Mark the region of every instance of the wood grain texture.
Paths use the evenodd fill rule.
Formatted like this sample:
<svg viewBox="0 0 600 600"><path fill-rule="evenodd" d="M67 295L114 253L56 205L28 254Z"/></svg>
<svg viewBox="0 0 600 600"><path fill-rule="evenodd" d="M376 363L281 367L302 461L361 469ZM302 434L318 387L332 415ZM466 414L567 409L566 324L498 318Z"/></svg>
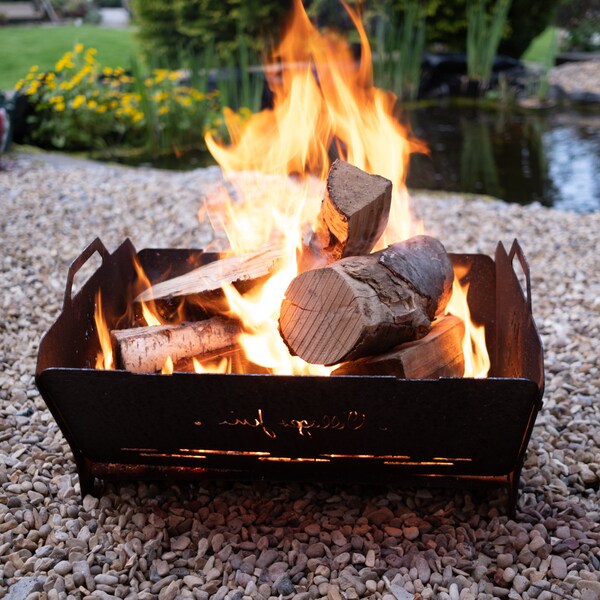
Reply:
<svg viewBox="0 0 600 600"><path fill-rule="evenodd" d="M387 225L391 205L392 183L381 176L369 174L344 161L336 160L332 165L328 174L325 197L322 202L315 230L305 252L302 270L330 263L343 257L368 254L382 235Z"/></svg>
<svg viewBox="0 0 600 600"><path fill-rule="evenodd" d="M428 236L419 236L391 246L384 250L367 256L349 257L322 268L301 273L289 285L282 303L279 322L280 332L291 353L311 363L329 365L387 351L400 343L420 338L428 333L435 315L442 312L451 296L453 275L451 262L442 244L437 240Z"/></svg>
<svg viewBox="0 0 600 600"><path fill-rule="evenodd" d="M135 373L152 373L160 370L169 355L174 363L190 357L208 358L235 347L241 330L240 322L220 317L214 317L203 321L183 323L179 325L168 325L115 330L111 332L117 351L117 362L119 367Z"/></svg>
<svg viewBox="0 0 600 600"><path fill-rule="evenodd" d="M347 362L334 371L332 375L368 375L391 376L412 379L434 379L442 377L462 377L464 373L464 358L462 345L465 329L463 321L457 317L449 315L437 320L433 323L431 331L421 339L403 344L388 352Z"/></svg>

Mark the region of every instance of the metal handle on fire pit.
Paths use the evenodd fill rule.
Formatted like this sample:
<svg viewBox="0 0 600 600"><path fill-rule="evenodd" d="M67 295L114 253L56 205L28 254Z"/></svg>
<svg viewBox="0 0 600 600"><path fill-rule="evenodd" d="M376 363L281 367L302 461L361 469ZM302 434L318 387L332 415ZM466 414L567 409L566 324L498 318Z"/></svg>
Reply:
<svg viewBox="0 0 600 600"><path fill-rule="evenodd" d="M70 307L72 300L72 289L74 277L76 274L91 257L95 252L99 253L103 261L109 257L109 253L99 237L91 242L75 260L73 260L68 269L67 280L63 305L63 311L66 311Z"/></svg>
<svg viewBox="0 0 600 600"><path fill-rule="evenodd" d="M522 249L517 239L515 239L510 250L508 257L509 262L513 265L513 261L515 256L518 258L526 281L526 301L529 312L532 314L531 288L530 277L530 271L529 266Z"/></svg>

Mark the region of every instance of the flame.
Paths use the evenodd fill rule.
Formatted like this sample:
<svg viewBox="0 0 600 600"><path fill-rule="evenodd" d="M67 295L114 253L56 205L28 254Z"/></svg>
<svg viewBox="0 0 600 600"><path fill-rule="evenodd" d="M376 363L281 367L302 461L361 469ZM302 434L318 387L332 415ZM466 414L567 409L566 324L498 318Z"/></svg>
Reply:
<svg viewBox="0 0 600 600"><path fill-rule="evenodd" d="M361 59L357 64L347 43L342 37L330 32L322 35L311 23L300 0L294 0L291 20L279 46L273 53L270 65L265 67L267 81L274 95L273 108L264 110L244 120L228 109L224 113L230 141L229 145L219 141L210 132L205 136L207 147L223 169L225 184L206 201L200 214L208 216L216 232L223 234L232 253L250 252L276 239L285 250L285 260L264 286L242 296L235 288L227 287L224 291L232 313L243 321L246 332L239 339L249 360L277 374L329 374L332 369L308 364L296 357L291 357L278 332L277 323L282 297L289 283L297 274L297 250L302 247L302 236L316 220L330 163L330 151L334 146L338 156L368 172L384 176L392 181L395 190L388 228L379 243L378 248L423 232L422 225L413 217L404 181L410 153L424 148L399 121L396 114L396 98L392 93L373 87L371 52L366 33L358 15L344 4L359 34L361 45Z"/></svg>
<svg viewBox="0 0 600 600"><path fill-rule="evenodd" d="M97 354L95 368L97 369L110 370L114 369L113 351L109 328L108 328L104 314L102 304L101 290L98 289L95 302L94 317L96 328L101 349Z"/></svg>
<svg viewBox="0 0 600 600"><path fill-rule="evenodd" d="M460 280L467 274L458 269L455 274L451 299L445 311L462 319L465 326L465 333L463 339L463 351L465 366L464 377L486 378L490 368L490 361L485 340L485 327L475 325L471 319L467 298L469 283L461 285Z"/></svg>
<svg viewBox="0 0 600 600"><path fill-rule="evenodd" d="M165 322L160 316L153 300L149 302L141 302L142 316L147 326L154 326L163 325ZM148 277L136 257L134 260L134 267L136 271L137 277L136 287L140 287L142 289L151 289L151 283Z"/></svg>
<svg viewBox="0 0 600 600"><path fill-rule="evenodd" d="M314 226L324 191L332 153L368 172L384 176L392 181L394 190L388 226L375 250L424 232L423 224L414 217L405 181L410 153L426 149L397 118L397 99L392 93L374 87L370 45L358 14L342 1L360 37L361 53L358 65L345 39L332 32L320 33L311 23L300 0L294 0L291 21L265 69L267 82L273 93L273 107L243 119L231 110L225 110L225 123L229 136L228 145L209 132L205 138L208 149L222 168L224 180L205 200L197 217L209 219L215 231L215 245L228 254L246 254L274 243L284 249L284 258L265 284L243 295L230 285L223 289L232 316L240 319L245 327L239 341L249 361L276 374L329 374L334 367L311 365L290 355L278 332L278 315L285 290L297 273L297 257L307 233ZM466 298L467 288L462 288L456 279L449 312L465 320L465 376L485 376L489 368L483 329L471 324ZM232 372L233 366L230 358L217 361L194 362L195 373ZM142 305L143 318L148 325L159 325L166 322L151 301ZM137 262L138 284L147 289L151 284ZM169 322L183 321L183 303L175 314L168 317ZM106 353L100 364L112 364L112 357ZM163 367L163 372L172 372L172 365Z"/></svg>
<svg viewBox="0 0 600 600"><path fill-rule="evenodd" d="M174 369L173 361L170 355L165 359L165 362L161 370L161 374L168 375L172 374Z"/></svg>
<svg viewBox="0 0 600 600"><path fill-rule="evenodd" d="M192 360L194 373L218 373L223 374L232 372L231 364L231 360L225 356L217 360L202 363L194 357Z"/></svg>

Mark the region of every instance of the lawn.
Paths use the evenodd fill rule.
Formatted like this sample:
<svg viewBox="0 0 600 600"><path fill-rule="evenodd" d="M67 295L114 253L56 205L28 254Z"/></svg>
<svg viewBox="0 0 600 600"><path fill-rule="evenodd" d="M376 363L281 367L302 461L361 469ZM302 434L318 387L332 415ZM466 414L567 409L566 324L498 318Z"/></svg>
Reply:
<svg viewBox="0 0 600 600"><path fill-rule="evenodd" d="M11 89L20 78L24 76L32 65L38 65L41 71L53 69L56 62L64 52L72 48L74 44L79 42L98 49L98 59L102 65L114 67L119 66L128 67L132 56L137 52L133 29L112 29L89 25L71 25L45 26L20 26L0 27L0 89Z"/></svg>

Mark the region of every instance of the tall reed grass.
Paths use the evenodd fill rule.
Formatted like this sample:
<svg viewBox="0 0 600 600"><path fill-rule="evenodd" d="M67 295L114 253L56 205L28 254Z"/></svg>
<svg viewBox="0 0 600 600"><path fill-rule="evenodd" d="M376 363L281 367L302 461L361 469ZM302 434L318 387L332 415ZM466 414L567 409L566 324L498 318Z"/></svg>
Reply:
<svg viewBox="0 0 600 600"><path fill-rule="evenodd" d="M470 79L477 80L483 90L487 87L491 78L495 56L503 34L512 0L496 0L489 16L485 0L467 0L467 73Z"/></svg>
<svg viewBox="0 0 600 600"><path fill-rule="evenodd" d="M414 100L418 97L422 58L425 43L426 23L426 11L422 3L417 0L408 0L403 11L390 21L386 19L379 19L375 27L375 33L373 63L375 84L379 87L391 90L401 99L408 100Z"/></svg>

